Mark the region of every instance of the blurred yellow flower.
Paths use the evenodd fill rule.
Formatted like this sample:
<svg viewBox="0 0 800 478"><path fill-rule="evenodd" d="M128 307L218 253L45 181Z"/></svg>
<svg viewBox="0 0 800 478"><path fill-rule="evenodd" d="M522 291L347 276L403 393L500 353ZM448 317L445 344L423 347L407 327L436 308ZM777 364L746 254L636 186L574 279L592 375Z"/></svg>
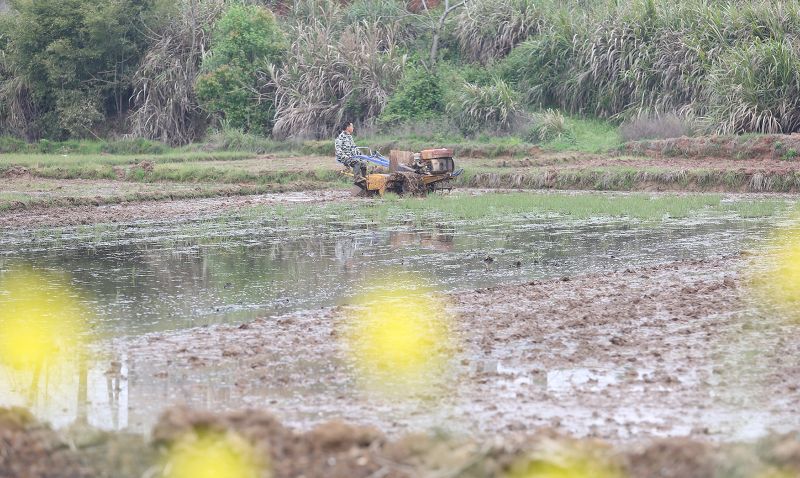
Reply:
<svg viewBox="0 0 800 478"><path fill-rule="evenodd" d="M53 274L40 273L29 269L18 269L7 272L0 277L0 363L19 371L30 371L42 366L45 362L58 362L74 357L81 349L86 313L70 286L64 279Z"/></svg>
<svg viewBox="0 0 800 478"><path fill-rule="evenodd" d="M169 453L163 474L164 478L257 478L271 475L259 473L265 468L257 465L256 457L251 446L243 439L234 434L215 434L189 434L174 444Z"/></svg>
<svg viewBox="0 0 800 478"><path fill-rule="evenodd" d="M365 387L392 393L410 394L419 393L440 380L452 355L452 345L451 326L444 298L419 282L406 277L383 279L364 293L349 311L349 322L345 336L349 346L351 358L356 367L360 380Z"/></svg>
<svg viewBox="0 0 800 478"><path fill-rule="evenodd" d="M782 314L793 320L800 320L800 309L796 306L800 305L800 228L794 227L781 230L767 243L764 253L758 255L755 263L751 269L751 289L755 294L755 298L765 305L776 307Z"/></svg>
<svg viewBox="0 0 800 478"><path fill-rule="evenodd" d="M505 476L509 478L623 478L624 474L619 468L609 461L605 454L601 450L589 448L587 444L581 444L580 448L573 447L568 444L553 440L548 440L540 444L536 452L515 464Z"/></svg>

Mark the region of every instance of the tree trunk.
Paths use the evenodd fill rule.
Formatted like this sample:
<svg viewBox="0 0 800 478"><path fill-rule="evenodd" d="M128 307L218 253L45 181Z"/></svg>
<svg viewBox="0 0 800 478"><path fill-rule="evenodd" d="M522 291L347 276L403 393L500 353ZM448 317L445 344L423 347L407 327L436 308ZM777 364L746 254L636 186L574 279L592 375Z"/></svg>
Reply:
<svg viewBox="0 0 800 478"><path fill-rule="evenodd" d="M435 65L437 59L440 39L441 34L444 29L446 19L452 11L466 4L467 0L462 1L454 5L450 6L449 0L445 0L444 11L439 19L434 31L430 53L429 59L431 68Z"/></svg>

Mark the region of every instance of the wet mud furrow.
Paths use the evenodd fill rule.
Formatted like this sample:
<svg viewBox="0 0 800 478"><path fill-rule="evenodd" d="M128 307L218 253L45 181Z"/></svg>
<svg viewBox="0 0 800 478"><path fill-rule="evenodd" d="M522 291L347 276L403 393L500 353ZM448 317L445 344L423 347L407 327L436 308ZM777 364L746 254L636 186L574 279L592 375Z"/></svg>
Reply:
<svg viewBox="0 0 800 478"><path fill-rule="evenodd" d="M215 326L117 341L110 351L124 362L128 381L129 427L147 432L164 406L177 403L217 411L250 407L271 411L288 425L306 429L333 418L376 427L388 433L442 428L476 436L531 432L541 428L623 442L653 437L690 436L725 441L753 439L771 430L784 431L800 428L797 363L793 363L800 341L793 324L779 323L749 308L740 273L745 261L736 259L669 263L661 266L483 289L449 296L449 309L455 314L453 367L445 384L410 400L396 400L360 389L341 334L348 327L344 307L329 308L258 320L239 326Z"/></svg>
<svg viewBox="0 0 800 478"><path fill-rule="evenodd" d="M226 211L235 211L243 208L266 205L284 205L333 201L352 199L349 190L314 190L297 192L236 196L225 196L202 199L185 199L122 203L97 206L47 207L4 211L0 212L0 229L31 229L36 228L105 223L129 223L135 221L160 220L168 219L178 221Z"/></svg>

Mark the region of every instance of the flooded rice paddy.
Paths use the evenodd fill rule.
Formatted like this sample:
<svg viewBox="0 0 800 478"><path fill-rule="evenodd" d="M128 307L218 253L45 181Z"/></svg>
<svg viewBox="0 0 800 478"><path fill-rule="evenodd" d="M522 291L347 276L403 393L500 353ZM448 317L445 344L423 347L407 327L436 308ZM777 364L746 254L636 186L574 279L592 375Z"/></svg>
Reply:
<svg viewBox="0 0 800 478"><path fill-rule="evenodd" d="M579 219L557 214L516 214L469 219L417 216L378 222L319 208L298 218L261 210L181 221L153 220L110 226L11 231L0 238L0 276L22 265L36 270L67 272L76 297L89 309L91 334L107 355L52 366L31 390L25 377L0 378L0 405L24 405L57 427L78 421L102 428L147 432L167 404L186 403L203 408L267 407L285 412L286 422L300 426L334 416L391 427L422 427L430 423L431 414L406 405L398 419L395 404L359 398L331 343L337 326L329 308L353 300L371 280L411 271L439 292L470 296L457 306L465 318L484 307L470 298L479 288L620 271L686 260L718 260L755 247L769 235L778 217L743 218L733 214L690 214L685 217L648 220L601 217ZM593 353L592 337L560 338L552 344L526 342L529 331L487 341L487 336L467 338L454 381L475 386L455 392L446 411L436 412L438 423L457 423L456 416L469 416L482 431L512 430L531 426L564 426L569 432L590 436L599 424L612 422L608 438L627 438L646 428L655 434L689 433L697 416L716 417L714 423L760 420L757 411L697 410L676 422L676 410L707 395L713 367L700 361L697 370L670 363L616 363L606 347ZM653 386L662 394L679 387L663 411L651 400ZM492 310L502 318L525 310L525 302L507 310ZM738 430L744 435L762 432L768 420ZM237 326L259 318L253 332ZM556 295L570 301L572 292L560 289ZM618 406L598 405L610 399L619 400ZM512 292L497 302L517 300ZM687 346L702 348L694 338ZM607 324L600 335L613 333Z"/></svg>
<svg viewBox="0 0 800 478"><path fill-rule="evenodd" d="M267 217L227 217L182 222L152 221L107 227L67 228L45 232L15 231L0 238L0 272L20 263L40 270L65 271L92 312L92 327L98 335L116 337L220 323L239 323L259 318L341 304L361 292L365 279L412 271L443 292L448 292L681 260L725 256L737 253L765 238L776 218L700 217L643 221L614 218L579 220L554 216L521 216L473 221L435 221L422 227L413 223L387 226L341 222L340 217L314 217L293 224Z"/></svg>

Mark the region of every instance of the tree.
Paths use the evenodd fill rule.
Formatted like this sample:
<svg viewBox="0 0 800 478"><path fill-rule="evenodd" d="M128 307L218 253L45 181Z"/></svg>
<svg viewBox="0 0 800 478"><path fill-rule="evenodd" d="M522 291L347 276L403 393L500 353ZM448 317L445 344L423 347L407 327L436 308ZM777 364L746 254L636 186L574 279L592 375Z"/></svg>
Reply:
<svg viewBox="0 0 800 478"><path fill-rule="evenodd" d="M267 85L268 70L270 65L280 64L288 46L273 14L268 9L259 6L234 4L227 9L215 26L212 38L210 55L204 60L203 67L204 73L197 79L196 90L202 107L211 115L233 127L248 130L269 130L274 113L274 93Z"/></svg>
<svg viewBox="0 0 800 478"><path fill-rule="evenodd" d="M86 136L103 117L123 113L127 108L132 75L146 43L142 27L156 0L17 0L12 2L14 21L8 33L8 42L5 48L6 61L15 76L14 81L25 86L38 113L27 133L33 137L45 136L58 138L68 136ZM12 101L6 97L1 100Z"/></svg>

